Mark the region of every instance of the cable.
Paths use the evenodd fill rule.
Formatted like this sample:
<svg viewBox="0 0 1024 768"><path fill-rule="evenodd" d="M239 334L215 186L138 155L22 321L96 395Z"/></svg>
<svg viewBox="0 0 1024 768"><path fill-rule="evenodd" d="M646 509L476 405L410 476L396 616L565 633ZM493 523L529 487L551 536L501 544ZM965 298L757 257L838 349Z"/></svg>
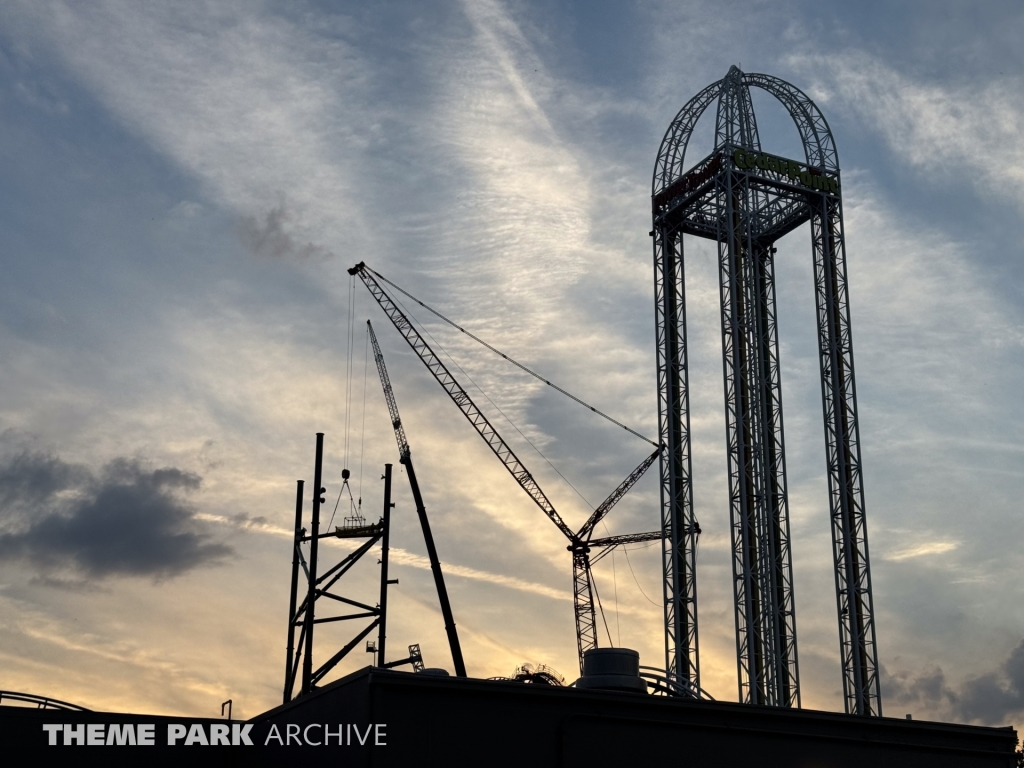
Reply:
<svg viewBox="0 0 1024 768"><path fill-rule="evenodd" d="M379 273L367 267L363 267L368 271L429 311L443 321L479 343L525 372L607 420L655 447L660 445L645 436L590 405L574 395L551 382L468 331L415 297Z"/></svg>
<svg viewBox="0 0 1024 768"><path fill-rule="evenodd" d="M598 605L608 638L610 646L615 647L610 632L603 607L594 575L592 570L588 569L590 579Z"/></svg>
<svg viewBox="0 0 1024 768"><path fill-rule="evenodd" d="M337 511L342 496L345 490L348 490L350 510L354 515L350 518L345 518L346 527L354 521L361 521L361 517L358 510L361 509L361 498L359 508L357 508L348 479L344 479L330 520L327 527L330 528Z"/></svg>
<svg viewBox="0 0 1024 768"><path fill-rule="evenodd" d="M621 646L621 630L617 594L617 579L615 561L615 553L613 548L612 554L613 566L613 586L615 605L617 632L617 636L620 648Z"/></svg>
<svg viewBox="0 0 1024 768"><path fill-rule="evenodd" d="M348 306L346 336L346 368L343 455L343 478L339 494L328 527L333 523L343 493L348 484L346 474L348 461L349 447L352 371L353 323L355 306L355 278L351 275L349 283ZM349 487L349 495L351 500L351 491Z"/></svg>
<svg viewBox="0 0 1024 768"><path fill-rule="evenodd" d="M653 605L658 606L659 604L649 598L642 588L632 568L628 555L628 549L623 545L623 551L626 557L630 571L639 590L644 597Z"/></svg>
<svg viewBox="0 0 1024 768"><path fill-rule="evenodd" d="M339 495L337 500L330 520L327 527L329 530L335 516L345 487L347 483L344 480L341 487L339 490Z"/></svg>
<svg viewBox="0 0 1024 768"><path fill-rule="evenodd" d="M621 648L621 628L619 620L619 615L617 595L617 579L615 563L615 545L610 550L613 561L613 584L615 604L617 631L619 642ZM607 536L611 535L606 522L603 518L601 522Z"/></svg>
<svg viewBox="0 0 1024 768"><path fill-rule="evenodd" d="M359 499L358 506L361 511L361 486L363 474L364 443L365 441L365 412L367 375L368 365L369 331L369 327L367 327L364 354L364 370L363 393L362 420L360 447L360 464L358 484L358 491Z"/></svg>
<svg viewBox="0 0 1024 768"><path fill-rule="evenodd" d="M409 318L419 324L423 331L430 339L452 363L472 384L480 393L498 412L526 441L559 477L593 510L594 506L551 462L519 427L493 401L466 371L458 363L426 328L397 298L392 297L396 304L406 313Z"/></svg>
<svg viewBox="0 0 1024 768"><path fill-rule="evenodd" d="M346 377L344 441L343 456L343 468L347 468L349 456L350 436L350 422L352 379L352 368L354 333L353 329L355 309L355 277L350 275L349 294L349 302L346 335Z"/></svg>

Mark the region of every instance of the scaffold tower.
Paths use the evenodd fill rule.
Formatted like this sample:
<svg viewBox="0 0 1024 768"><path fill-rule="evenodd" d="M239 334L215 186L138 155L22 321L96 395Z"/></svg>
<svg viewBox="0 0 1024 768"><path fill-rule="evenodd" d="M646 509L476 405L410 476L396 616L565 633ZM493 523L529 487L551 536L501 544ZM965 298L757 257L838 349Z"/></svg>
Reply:
<svg viewBox="0 0 1024 768"><path fill-rule="evenodd" d="M752 704L799 707L800 691L792 575L775 296L774 243L807 221L811 225L826 454L845 704L848 713L881 715L851 336L839 165L834 140L824 116L803 92L778 78L730 69L726 77L702 90L675 116L662 142L655 167L652 195L660 431L666 451L660 456L667 675L699 687L695 550L700 531L693 504L685 297L684 234L715 240L718 252L732 552L740 700ZM793 120L803 143L804 157L797 161L762 151L749 88L762 88L781 102ZM717 101L714 151L687 169L684 154L698 119Z"/></svg>

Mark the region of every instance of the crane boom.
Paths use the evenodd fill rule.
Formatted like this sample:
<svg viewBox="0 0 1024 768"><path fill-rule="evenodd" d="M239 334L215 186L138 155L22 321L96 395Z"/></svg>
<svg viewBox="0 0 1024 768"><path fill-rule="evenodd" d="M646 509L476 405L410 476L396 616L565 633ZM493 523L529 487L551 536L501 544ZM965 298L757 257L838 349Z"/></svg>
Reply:
<svg viewBox="0 0 1024 768"><path fill-rule="evenodd" d="M386 291L381 286L370 268L361 262L349 270L349 274L359 277L399 332L453 401L517 482L544 513L571 542L577 537L556 511L531 474L458 382Z"/></svg>
<svg viewBox="0 0 1024 768"><path fill-rule="evenodd" d="M610 510L635 484L643 475L660 454L663 446L659 446L656 450L641 463L594 511L590 517L577 533L579 539L589 539L595 527L607 514Z"/></svg>
<svg viewBox="0 0 1024 768"><path fill-rule="evenodd" d="M626 534L591 540L587 544L593 548L599 548L600 552L589 562L592 566L609 554L618 546L622 545L662 540L664 536L662 530L642 533Z"/></svg>
<svg viewBox="0 0 1024 768"><path fill-rule="evenodd" d="M412 460L411 453L399 413L395 396L386 369L382 353L371 324L368 319L367 328L374 352L375 360L399 450L400 461L406 468L433 575L457 677L467 677L465 665L453 615L435 545Z"/></svg>
<svg viewBox="0 0 1024 768"><path fill-rule="evenodd" d="M584 652L598 645L590 553L591 547L608 548L596 556L595 561L617 544L647 541L661 537L661 532L638 534L590 540L594 528L620 499L633 487L660 454L664 446L658 446L598 507L577 534L572 531L556 511L531 474L435 353L376 278L398 288L361 262L348 270L350 275L358 276L402 336L517 482L570 542L569 549L573 558L574 602L578 651L581 671ZM375 336L368 321L378 367L398 445L412 483L414 478L408 444ZM416 486L414 492L419 510L422 505ZM439 581L439 590L443 588L443 582ZM435 576L440 577L439 566ZM421 520L425 523L425 511Z"/></svg>
<svg viewBox="0 0 1024 768"><path fill-rule="evenodd" d="M661 540L665 537L662 531L653 531L649 532L625 534L590 540L587 544L592 548L609 548L625 544L642 543L652 541Z"/></svg>
<svg viewBox="0 0 1024 768"><path fill-rule="evenodd" d="M397 404L379 345L371 323L367 319L367 329L374 351L375 361L395 435L401 460L411 451L410 450L398 409Z"/></svg>

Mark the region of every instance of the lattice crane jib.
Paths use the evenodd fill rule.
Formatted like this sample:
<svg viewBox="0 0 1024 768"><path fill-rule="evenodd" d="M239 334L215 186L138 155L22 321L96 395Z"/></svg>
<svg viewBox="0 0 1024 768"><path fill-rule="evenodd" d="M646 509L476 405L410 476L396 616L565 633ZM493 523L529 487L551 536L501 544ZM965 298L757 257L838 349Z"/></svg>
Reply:
<svg viewBox="0 0 1024 768"><path fill-rule="evenodd" d="M528 495L566 537L572 539L573 533L550 502L532 475L436 354L409 319L375 278L375 274L362 263L351 269L350 273L358 276L384 311L395 327L496 456Z"/></svg>
<svg viewBox="0 0 1024 768"><path fill-rule="evenodd" d="M774 242L808 220L812 231L827 459L846 709L861 714L880 714L869 565L863 500L837 152L826 121L812 101L796 87L768 75L744 73L732 66L726 77L702 90L675 116L663 140L654 171L652 194L660 428L667 449L661 461L667 675L699 686L694 550L698 531L692 503L683 249L683 234L716 240L718 247L727 447L740 698L748 703L799 707L800 695L793 593L775 299ZM805 156L800 162L763 152L749 88L762 88L780 101L792 117L803 142ZM710 155L685 170L685 151L698 118L717 100L715 148Z"/></svg>

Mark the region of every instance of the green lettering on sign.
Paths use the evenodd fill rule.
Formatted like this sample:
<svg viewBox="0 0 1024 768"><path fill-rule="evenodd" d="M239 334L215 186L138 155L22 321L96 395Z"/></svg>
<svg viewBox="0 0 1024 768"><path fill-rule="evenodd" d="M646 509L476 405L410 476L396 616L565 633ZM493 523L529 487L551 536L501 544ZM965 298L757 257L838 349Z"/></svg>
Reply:
<svg viewBox="0 0 1024 768"><path fill-rule="evenodd" d="M778 174L812 189L823 191L833 194L839 194L839 183L837 178L821 174L817 172L811 173L809 168L805 170L801 163L761 152L749 152L742 148L736 148L732 155L734 166L742 170L750 170L759 169Z"/></svg>

